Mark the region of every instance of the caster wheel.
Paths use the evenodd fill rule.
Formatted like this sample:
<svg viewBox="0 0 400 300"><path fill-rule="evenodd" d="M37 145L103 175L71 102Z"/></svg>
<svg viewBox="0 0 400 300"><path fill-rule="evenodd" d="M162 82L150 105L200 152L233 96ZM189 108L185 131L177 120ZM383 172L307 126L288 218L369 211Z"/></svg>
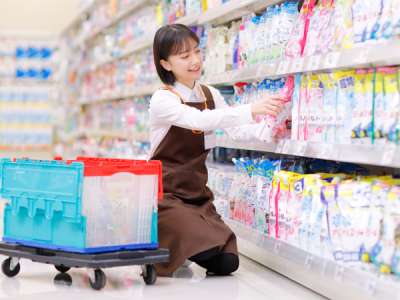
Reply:
<svg viewBox="0 0 400 300"><path fill-rule="evenodd" d="M142 276L144 280L144 281L147 285L151 285L155 284L157 277L156 269L155 269L154 265L146 265L142 267Z"/></svg>
<svg viewBox="0 0 400 300"><path fill-rule="evenodd" d="M2 272L8 277L13 277L17 275L20 271L20 266L19 261L17 264L13 265L12 264L12 258L8 258L2 262Z"/></svg>
<svg viewBox="0 0 400 300"><path fill-rule="evenodd" d="M67 267L63 265L55 265L55 269L61 273L65 273L67 272L72 268L68 267Z"/></svg>
<svg viewBox="0 0 400 300"><path fill-rule="evenodd" d="M105 287L106 283L106 276L104 272L100 269L96 269L95 271L94 269L94 278L91 278L90 276L89 280L91 287L95 290L100 290Z"/></svg>
<svg viewBox="0 0 400 300"><path fill-rule="evenodd" d="M60 273L56 275L54 279L54 283L57 285L71 286L72 284L72 277L67 273Z"/></svg>

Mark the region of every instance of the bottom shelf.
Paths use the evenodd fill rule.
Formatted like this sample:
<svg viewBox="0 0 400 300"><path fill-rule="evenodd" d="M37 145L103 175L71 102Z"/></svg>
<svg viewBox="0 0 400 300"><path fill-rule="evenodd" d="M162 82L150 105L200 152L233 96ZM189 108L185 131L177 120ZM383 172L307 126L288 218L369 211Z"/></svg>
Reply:
<svg viewBox="0 0 400 300"><path fill-rule="evenodd" d="M331 299L349 299L353 300L380 299L389 299L391 300L400 299L400 281L393 276L382 275L376 272L372 266L365 264L359 268L337 263L333 261L316 256L298 248L280 241L271 239L252 229L238 222L225 219L225 221L237 235L238 240L239 252L243 255L250 258L320 294Z"/></svg>

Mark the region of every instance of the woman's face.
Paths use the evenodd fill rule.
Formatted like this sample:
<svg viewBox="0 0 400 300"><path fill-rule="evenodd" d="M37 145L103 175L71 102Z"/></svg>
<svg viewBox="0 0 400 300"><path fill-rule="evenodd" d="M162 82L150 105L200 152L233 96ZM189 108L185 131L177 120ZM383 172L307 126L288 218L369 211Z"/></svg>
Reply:
<svg viewBox="0 0 400 300"><path fill-rule="evenodd" d="M200 79L202 71L202 60L201 51L197 43L193 40L189 40L186 47L180 52L174 55L170 55L167 61L163 60L161 62L162 66L167 70L173 73L177 81L188 85L192 85L196 80Z"/></svg>

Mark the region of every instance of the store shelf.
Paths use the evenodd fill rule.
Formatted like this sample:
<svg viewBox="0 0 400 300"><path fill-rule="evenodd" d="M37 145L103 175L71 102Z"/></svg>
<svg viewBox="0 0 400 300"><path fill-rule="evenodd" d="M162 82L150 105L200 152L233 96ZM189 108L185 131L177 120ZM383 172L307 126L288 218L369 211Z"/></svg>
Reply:
<svg viewBox="0 0 400 300"><path fill-rule="evenodd" d="M282 0L231 0L219 6L209 10L202 14L199 18L198 23L201 24L208 24L217 25L229 22L240 18L244 16L263 9L267 7L284 1Z"/></svg>
<svg viewBox="0 0 400 300"><path fill-rule="evenodd" d="M219 137L217 140L217 146L221 147L266 152L289 155L298 156L353 163L399 168L400 168L400 148L393 145L359 145L351 144L347 145L343 144L341 145L302 141L282 140L276 143L252 142L245 141L245 142L231 140L225 137Z"/></svg>
<svg viewBox="0 0 400 300"><path fill-rule="evenodd" d="M235 221L225 219L224 221L228 224L238 237L239 252L244 255L276 271L330 299L349 299L353 300L382 299L400 299L400 289L398 280L394 280L394 276L381 275L375 272L373 267L369 265L349 266L311 254L301 249L278 240L271 239L254 230Z"/></svg>
<svg viewBox="0 0 400 300"><path fill-rule="evenodd" d="M338 52L333 52L323 55L313 56L304 58L286 59L279 62L267 64L259 64L238 70L228 71L220 74L216 74L205 77L204 81L212 85L231 84L242 81L253 81L269 77L278 77L290 74L331 70L340 69L357 68L374 67L396 65L400 65L400 40L394 40L367 45L357 48L345 50Z"/></svg>
<svg viewBox="0 0 400 300"><path fill-rule="evenodd" d="M93 0L90 4L85 7L83 7L65 28L62 34L64 34L69 30L81 22L83 17L84 16L90 12L99 2L99 0Z"/></svg>
<svg viewBox="0 0 400 300"><path fill-rule="evenodd" d="M102 97L93 99L80 101L80 105L84 106L101 103L117 101L126 99L136 97L144 96L153 94L159 87L160 89L160 85L161 84L158 83L154 84L136 87L130 91L125 92L120 94L116 94Z"/></svg>
<svg viewBox="0 0 400 300"><path fill-rule="evenodd" d="M122 131L124 130L119 131L113 130L89 129L80 129L68 134L59 136L62 142L68 143L72 142L81 137L100 138L110 138L129 139L132 135L127 132Z"/></svg>
<svg viewBox="0 0 400 300"><path fill-rule="evenodd" d="M115 25L119 22L128 17L134 12L136 11L151 1L148 0L138 0L140 1L135 1L130 5L128 7L124 8L113 18L106 24L87 37L84 41L84 44L88 44L101 34L111 27Z"/></svg>
<svg viewBox="0 0 400 300"><path fill-rule="evenodd" d="M120 55L113 57L108 58L91 65L88 69L88 71L94 71L99 68L107 64L112 63L119 60L134 54L140 51L151 47L153 43L155 32L146 34L146 35L134 41L127 45ZM191 15L183 17L177 20L176 23L180 23L188 26L196 24L199 15Z"/></svg>

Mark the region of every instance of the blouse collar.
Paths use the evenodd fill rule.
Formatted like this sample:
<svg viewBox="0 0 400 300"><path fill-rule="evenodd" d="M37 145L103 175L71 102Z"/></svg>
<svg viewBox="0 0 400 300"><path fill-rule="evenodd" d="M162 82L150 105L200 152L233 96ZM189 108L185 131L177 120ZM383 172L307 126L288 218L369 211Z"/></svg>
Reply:
<svg viewBox="0 0 400 300"><path fill-rule="evenodd" d="M174 88L179 95L184 98L185 101L194 102L199 102L204 101L202 95L203 94L199 91L200 86L198 82L196 82L194 88L192 89L181 83L175 81Z"/></svg>

